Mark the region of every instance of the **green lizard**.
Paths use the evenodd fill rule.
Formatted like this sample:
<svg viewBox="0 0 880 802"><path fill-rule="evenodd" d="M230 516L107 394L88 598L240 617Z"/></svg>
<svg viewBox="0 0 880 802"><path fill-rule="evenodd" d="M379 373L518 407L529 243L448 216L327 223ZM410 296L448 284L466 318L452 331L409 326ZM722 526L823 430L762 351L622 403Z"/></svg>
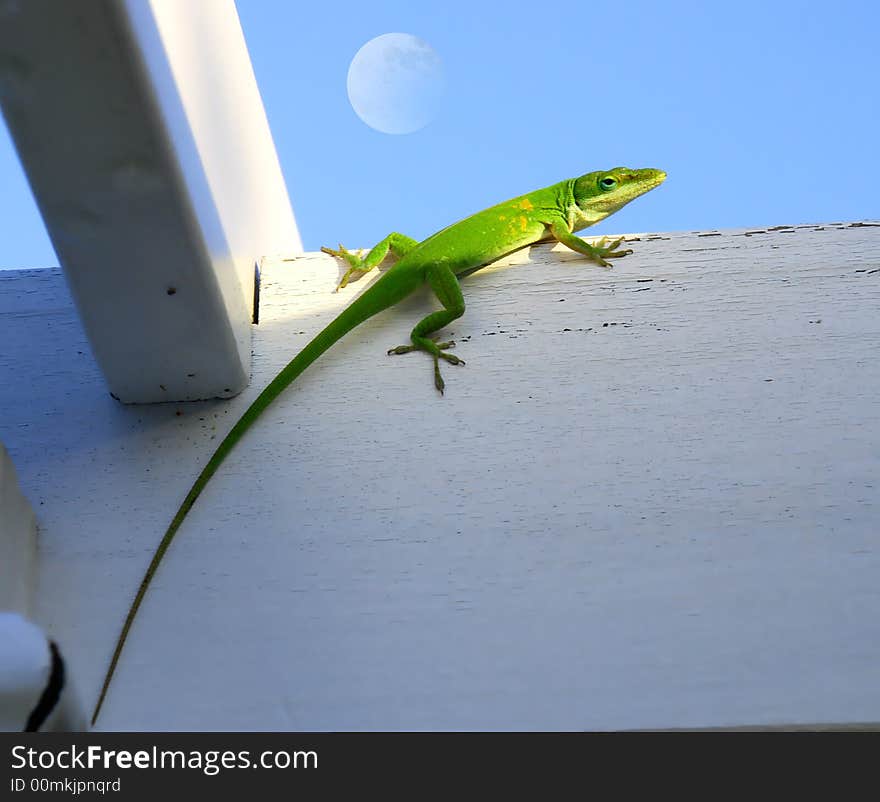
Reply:
<svg viewBox="0 0 880 802"><path fill-rule="evenodd" d="M618 249L623 239L590 244L573 233L600 221L665 180L667 174L657 169L631 169L620 167L607 171L593 172L508 200L453 224L420 242L393 232L372 248L364 258L339 246L338 250L322 248L324 252L344 259L349 266L336 290L346 287L352 277L365 274L381 263L390 251L398 261L360 295L304 347L253 402L222 441L187 494L159 544L132 603L119 636L91 721L96 721L135 616L161 560L190 508L225 458L268 405L308 367L341 338L368 319L403 300L426 282L432 289L444 308L427 315L412 331L410 344L390 349L389 355L423 350L433 358L435 387L443 394L444 383L439 366L440 359L457 366L465 363L450 352L454 342L438 343L430 336L463 315L465 309L459 279L508 254L538 242L557 240L600 266L609 267L607 259L625 256L633 251Z"/></svg>

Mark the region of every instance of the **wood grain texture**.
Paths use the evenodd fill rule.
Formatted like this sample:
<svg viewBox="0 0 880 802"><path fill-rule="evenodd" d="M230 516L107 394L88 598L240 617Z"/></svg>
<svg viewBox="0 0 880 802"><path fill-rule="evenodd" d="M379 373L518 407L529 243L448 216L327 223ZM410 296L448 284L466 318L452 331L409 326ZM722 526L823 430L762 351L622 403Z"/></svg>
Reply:
<svg viewBox="0 0 880 802"><path fill-rule="evenodd" d="M693 727L880 721L880 538L877 503L880 457L880 224L831 224L751 232L735 231L639 236L633 255L604 271L559 248L536 247L464 280L467 314L452 327L465 367L446 367L447 395L440 399L431 383L430 361L421 354L387 357L433 304L427 291L367 323L335 347L268 411L205 490L166 558L132 634L100 723L104 729L551 729ZM85 699L94 697L128 601L170 516L221 436L268 380L363 284L332 294L341 267L326 255L263 264L261 323L254 330L254 376L249 390L230 402L124 407L108 398L57 272L0 275L0 375L18 379L0 383L0 431L41 521L40 613L76 666Z"/></svg>

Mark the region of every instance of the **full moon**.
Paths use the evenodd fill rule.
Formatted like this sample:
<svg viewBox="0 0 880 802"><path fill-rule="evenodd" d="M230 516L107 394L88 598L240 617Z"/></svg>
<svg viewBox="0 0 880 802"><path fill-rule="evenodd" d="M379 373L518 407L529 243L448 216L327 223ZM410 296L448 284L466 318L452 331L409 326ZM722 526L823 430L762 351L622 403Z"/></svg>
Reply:
<svg viewBox="0 0 880 802"><path fill-rule="evenodd" d="M437 112L445 90L445 83L442 62L434 49L422 39L406 33L387 33L372 39L362 46L353 58L348 71L347 88L349 99L355 112L362 121L375 130L389 134L406 134L418 131L430 122Z"/></svg>

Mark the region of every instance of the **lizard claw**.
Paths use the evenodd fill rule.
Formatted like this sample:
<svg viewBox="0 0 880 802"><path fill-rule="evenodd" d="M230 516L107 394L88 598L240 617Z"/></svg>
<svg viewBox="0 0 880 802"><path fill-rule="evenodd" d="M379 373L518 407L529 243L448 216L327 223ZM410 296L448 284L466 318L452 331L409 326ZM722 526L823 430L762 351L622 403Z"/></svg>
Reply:
<svg viewBox="0 0 880 802"><path fill-rule="evenodd" d="M360 254L348 250L339 242L338 251L322 246L321 251L332 256L343 259L350 265L342 277L334 292L338 292L347 286L352 277L356 275L359 276L369 272L370 268L363 267L364 261Z"/></svg>
<svg viewBox="0 0 880 802"><path fill-rule="evenodd" d="M592 244L595 251L594 257L596 262L602 266L610 268L611 264L606 261L608 259L621 258L634 252L630 249L618 250L619 246L624 242L624 238L620 237L609 244L607 237L603 237Z"/></svg>
<svg viewBox="0 0 880 802"><path fill-rule="evenodd" d="M456 346L454 341L438 343L428 338L421 338L419 344L401 345L387 350L387 355L396 355L409 353L420 350L428 353L432 356L434 364L434 384L439 393L444 394L445 386L439 367L439 360L442 359L452 365L466 365L465 361L456 355L449 353L445 350Z"/></svg>

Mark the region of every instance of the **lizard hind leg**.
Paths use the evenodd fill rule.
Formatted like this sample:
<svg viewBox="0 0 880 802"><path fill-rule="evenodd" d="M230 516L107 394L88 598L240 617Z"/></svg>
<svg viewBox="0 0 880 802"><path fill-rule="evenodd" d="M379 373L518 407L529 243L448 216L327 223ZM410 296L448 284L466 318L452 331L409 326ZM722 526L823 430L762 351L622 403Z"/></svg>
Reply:
<svg viewBox="0 0 880 802"><path fill-rule="evenodd" d="M439 360L442 359L452 365L464 365L465 361L447 351L455 346L454 341L437 343L433 334L464 314L465 306L458 279L448 267L432 267L428 269L426 278L444 308L431 313L419 322L412 331L411 338L412 344L398 346L387 351L389 355L423 351L432 356L434 367L434 385L442 395L446 386L439 369Z"/></svg>

